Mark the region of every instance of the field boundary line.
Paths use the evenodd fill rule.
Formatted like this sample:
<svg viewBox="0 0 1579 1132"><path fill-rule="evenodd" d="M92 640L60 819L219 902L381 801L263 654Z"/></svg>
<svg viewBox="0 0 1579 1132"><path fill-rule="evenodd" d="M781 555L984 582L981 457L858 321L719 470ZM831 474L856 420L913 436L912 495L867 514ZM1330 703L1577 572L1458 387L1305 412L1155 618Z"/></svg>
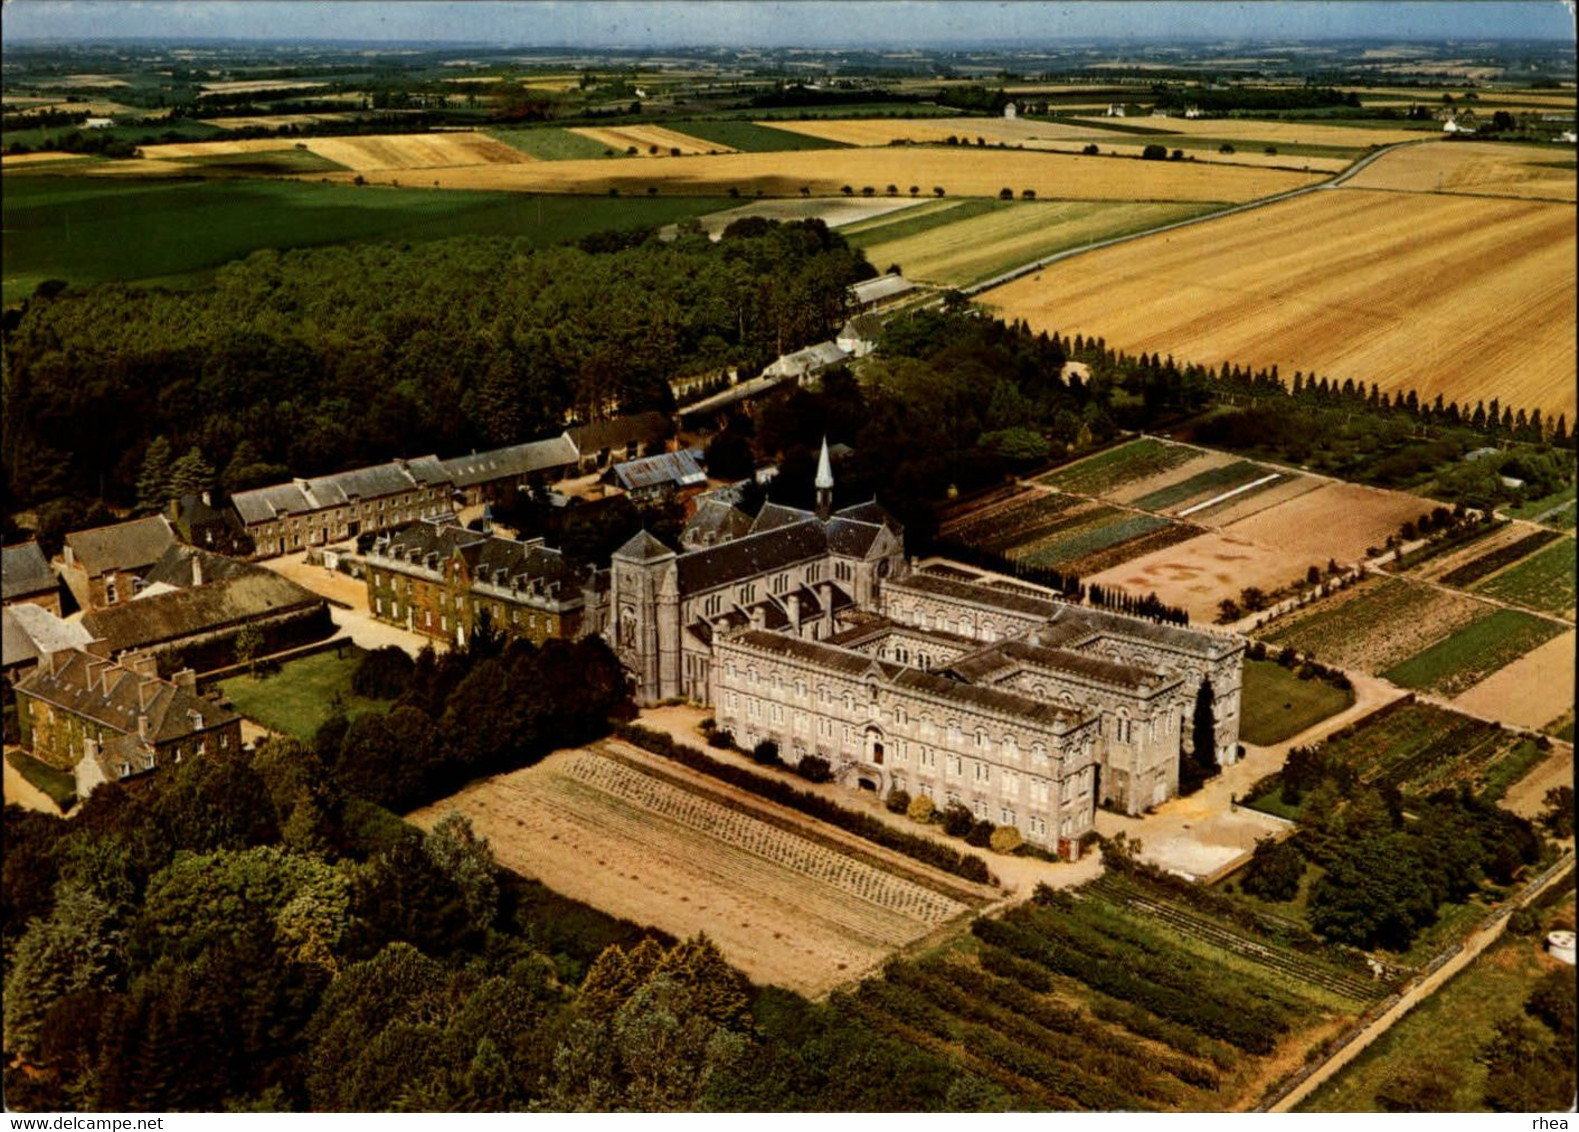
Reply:
<svg viewBox="0 0 1579 1132"><path fill-rule="evenodd" d="M1282 477L1284 473L1280 472L1275 472L1270 474L1180 511L1173 518L1181 519L1261 486L1268 484Z"/></svg>

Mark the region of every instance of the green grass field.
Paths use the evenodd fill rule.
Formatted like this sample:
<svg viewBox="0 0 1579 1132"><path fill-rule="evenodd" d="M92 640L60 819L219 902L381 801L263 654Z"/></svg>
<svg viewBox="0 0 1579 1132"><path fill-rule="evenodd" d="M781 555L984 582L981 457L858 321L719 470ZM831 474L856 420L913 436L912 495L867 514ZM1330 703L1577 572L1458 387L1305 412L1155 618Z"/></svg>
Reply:
<svg viewBox="0 0 1579 1132"><path fill-rule="evenodd" d="M1379 1097L1402 1078L1420 1074L1442 1082L1451 1094L1442 1111L1459 1112L1485 1111L1483 1099L1487 1068L1475 1056L1491 1037L1497 1022L1522 1012L1522 1004L1543 974L1560 966L1541 952L1541 934L1532 937L1507 934L1435 993L1390 1028L1353 1061L1297 1107L1300 1112L1383 1112ZM1572 918L1572 897L1560 913Z"/></svg>
<svg viewBox="0 0 1579 1132"><path fill-rule="evenodd" d="M1245 663L1241 703L1241 738L1248 743L1263 746L1282 742L1351 706L1355 699L1353 691L1340 689L1319 679L1301 680L1292 672L1273 662L1252 660Z"/></svg>
<svg viewBox="0 0 1579 1132"><path fill-rule="evenodd" d="M750 121L735 119L665 121L665 125L694 137L748 152L771 152L839 148L848 148L844 143L761 125Z"/></svg>
<svg viewBox="0 0 1579 1132"><path fill-rule="evenodd" d="M84 284L111 281L177 281L266 248L280 249L349 242L430 240L464 235L513 236L544 246L611 229L659 226L718 210L734 203L722 198L621 199L353 186L259 180L122 180L75 176L7 174L4 178L3 297L7 304L26 297L46 278Z"/></svg>
<svg viewBox="0 0 1579 1132"><path fill-rule="evenodd" d="M1400 686L1434 691L1449 697L1458 695L1479 681L1563 631L1559 624L1518 611L1499 609L1489 615L1473 622L1421 652L1387 670L1383 675Z"/></svg>
<svg viewBox="0 0 1579 1132"><path fill-rule="evenodd" d="M240 675L219 682L218 687L240 714L270 729L308 742L332 713L332 705L337 697L348 717L388 710L392 701L368 699L351 692L351 678L365 653L352 645L339 650L323 652L285 662L277 674L263 677Z"/></svg>
<svg viewBox="0 0 1579 1132"><path fill-rule="evenodd" d="M1474 591L1549 613L1572 613L1575 606L1576 584L1575 542L1571 539L1562 539L1520 563L1472 587Z"/></svg>
<svg viewBox="0 0 1579 1132"><path fill-rule="evenodd" d="M1575 525L1575 502L1577 485L1571 484L1556 493L1509 508L1504 509L1504 513L1511 517L1541 522L1545 525L1561 529L1573 529Z"/></svg>
<svg viewBox="0 0 1579 1132"><path fill-rule="evenodd" d="M63 810L69 809L77 800L74 776L69 772L54 768L18 749L7 751L5 757L24 779L51 798Z"/></svg>
<svg viewBox="0 0 1579 1132"><path fill-rule="evenodd" d="M612 150L605 144L561 128L539 127L535 128L493 128L483 132L539 160L576 160L623 156L622 151Z"/></svg>
<svg viewBox="0 0 1579 1132"><path fill-rule="evenodd" d="M1195 449L1181 445L1171 445L1149 438L1142 438L1088 458L1042 477L1039 482L1067 491L1090 495L1100 495L1124 484L1182 466L1201 457L1202 453Z"/></svg>
<svg viewBox="0 0 1579 1132"><path fill-rule="evenodd" d="M91 132L92 137L106 137L138 144L149 144L170 141L213 140L233 136L231 131L197 121L182 121L173 123L161 122L140 126L114 126ZM0 135L0 146L7 147L13 144L20 144L34 151L48 150L59 144L60 140L74 133L86 134L90 132L79 127L36 127L27 129L9 130Z"/></svg>
<svg viewBox="0 0 1579 1132"><path fill-rule="evenodd" d="M851 243L863 248L904 238L1005 208L1012 208L1012 204L978 198L953 200L935 200L848 227L845 231Z"/></svg>

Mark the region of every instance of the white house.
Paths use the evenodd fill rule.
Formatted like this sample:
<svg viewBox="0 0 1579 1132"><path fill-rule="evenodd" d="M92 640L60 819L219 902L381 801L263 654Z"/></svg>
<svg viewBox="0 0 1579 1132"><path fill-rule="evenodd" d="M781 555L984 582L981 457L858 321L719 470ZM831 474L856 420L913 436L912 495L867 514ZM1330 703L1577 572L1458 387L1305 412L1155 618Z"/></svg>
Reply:
<svg viewBox="0 0 1579 1132"><path fill-rule="evenodd" d="M1009 102L1004 106L1003 117L1007 120L1013 120L1017 118L1017 107L1015 103Z"/></svg>
<svg viewBox="0 0 1579 1132"><path fill-rule="evenodd" d="M114 126L114 122L112 118L100 118L90 117L85 120L84 127L88 129L106 129Z"/></svg>
<svg viewBox="0 0 1579 1132"><path fill-rule="evenodd" d="M882 334L883 326L881 319L872 314L863 314L854 317L847 321L836 339L836 346L857 358L866 356L873 351Z"/></svg>

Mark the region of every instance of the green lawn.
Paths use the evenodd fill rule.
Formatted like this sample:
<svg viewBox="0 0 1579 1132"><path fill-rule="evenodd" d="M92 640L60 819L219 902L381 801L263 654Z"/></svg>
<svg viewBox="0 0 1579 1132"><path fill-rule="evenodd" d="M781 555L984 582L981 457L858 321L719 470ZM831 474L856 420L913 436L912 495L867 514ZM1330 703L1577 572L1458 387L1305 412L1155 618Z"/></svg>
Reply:
<svg viewBox="0 0 1579 1132"><path fill-rule="evenodd" d="M169 141L213 140L233 136L232 131L197 121L161 122L140 126L115 126L91 132L93 138L106 137L129 142L135 145L154 144ZM74 133L90 136L90 132L81 127L59 126L9 130L0 135L0 143L7 147L16 142L34 151L48 150L58 145L61 140Z"/></svg>
<svg viewBox="0 0 1579 1132"><path fill-rule="evenodd" d="M1282 742L1351 706L1355 699L1353 691L1340 689L1320 679L1300 680L1294 673L1273 662L1252 660L1245 663L1241 705L1241 738L1248 743L1264 746Z"/></svg>
<svg viewBox="0 0 1579 1132"><path fill-rule="evenodd" d="M1001 209L1012 208L1014 204L979 198L961 200L924 202L911 209L905 209L864 222L846 232L852 245L862 248L919 234Z"/></svg>
<svg viewBox="0 0 1579 1132"><path fill-rule="evenodd" d="M54 768L20 750L7 751L5 757L24 779L47 795L63 810L69 809L77 800L74 777L71 773Z"/></svg>
<svg viewBox="0 0 1579 1132"><path fill-rule="evenodd" d="M1575 542L1564 538L1520 563L1472 587L1474 591L1549 613L1571 613L1575 607L1576 580Z"/></svg>
<svg viewBox="0 0 1579 1132"><path fill-rule="evenodd" d="M1479 681L1563 631L1558 623L1514 610L1498 609L1489 615L1471 623L1443 640L1386 671L1384 677L1403 687L1428 689L1449 697L1458 695Z"/></svg>
<svg viewBox="0 0 1579 1132"><path fill-rule="evenodd" d="M548 127L531 128L495 128L484 131L491 136L539 160L576 160L623 156L622 151L613 150L606 144L562 128Z"/></svg>
<svg viewBox="0 0 1579 1132"><path fill-rule="evenodd" d="M1298 1106L1300 1112L1382 1112L1377 1096L1401 1077L1418 1073L1440 1080L1452 1090L1446 1112L1486 1111L1482 1101L1487 1071L1475 1056L1491 1037L1497 1023L1510 1016L1522 1014L1521 1006L1541 976L1559 965L1541 953L1542 934L1521 937L1507 932L1497 943L1378 1038L1363 1053ZM1572 917L1572 897L1565 905L1567 916Z"/></svg>
<svg viewBox="0 0 1579 1132"><path fill-rule="evenodd" d="M363 698L351 692L351 678L365 653L352 645L338 650L319 653L286 662L277 674L263 677L244 675L222 680L218 686L240 714L269 729L309 741L330 715L337 696L348 717L388 710L392 701Z"/></svg>
<svg viewBox="0 0 1579 1132"><path fill-rule="evenodd" d="M691 136L747 152L769 152L840 148L849 148L844 143L736 119L665 121L665 125Z"/></svg>
<svg viewBox="0 0 1579 1132"><path fill-rule="evenodd" d="M3 218L6 235L3 247L4 302L25 298L46 278L84 284L108 281L177 281L266 248L281 249L348 242L429 240L465 235L514 236L542 247L606 230L665 225L731 206L725 198L670 197L638 199L454 191L243 179L205 180L136 180L14 173L4 176Z"/></svg>

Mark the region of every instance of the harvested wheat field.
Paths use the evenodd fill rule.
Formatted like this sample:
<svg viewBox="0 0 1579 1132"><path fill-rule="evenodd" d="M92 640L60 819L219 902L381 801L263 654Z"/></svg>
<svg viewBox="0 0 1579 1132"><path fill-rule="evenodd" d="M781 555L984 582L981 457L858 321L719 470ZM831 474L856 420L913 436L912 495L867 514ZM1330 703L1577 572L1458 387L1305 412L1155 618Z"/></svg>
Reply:
<svg viewBox="0 0 1579 1132"><path fill-rule="evenodd" d="M57 151L42 151L26 154L8 154L0 155L0 167L14 167L53 162L85 159L87 155Z"/></svg>
<svg viewBox="0 0 1579 1132"><path fill-rule="evenodd" d="M979 296L1005 318L1025 318L1034 329L1104 336L1111 348L1172 354L1181 359L1305 371L1469 403L1495 396L1507 404L1574 416L1576 215L1573 206L1555 203L1334 189L1075 257Z"/></svg>
<svg viewBox="0 0 1579 1132"><path fill-rule="evenodd" d="M348 121L352 115L343 113L309 113L307 114L292 114L226 117L206 119L206 124L223 129L238 129L256 127L275 129L283 126Z"/></svg>
<svg viewBox="0 0 1579 1132"><path fill-rule="evenodd" d="M600 127L571 128L570 132L603 144L620 154L635 146L637 156L673 156L672 151L678 149L682 156L718 153L733 153L738 151L731 147L691 136L669 128L656 126ZM652 152L652 147L657 147L657 153Z"/></svg>
<svg viewBox="0 0 1579 1132"><path fill-rule="evenodd" d="M210 94L221 93L228 94L315 88L327 86L328 82L297 79L275 79L273 80L238 80L216 81L202 84L200 88L202 94Z"/></svg>
<svg viewBox="0 0 1579 1132"><path fill-rule="evenodd" d="M809 219L820 219L830 227L847 231L853 227L869 224L898 211L927 208L925 204L918 205L907 199L821 198L803 199L766 199L698 217L702 230L714 239L720 238L723 230L736 220L757 217L783 222L791 222ZM659 234L666 235L677 233L677 226L669 226ZM944 202L953 205L961 202Z"/></svg>
<svg viewBox="0 0 1579 1132"><path fill-rule="evenodd" d="M449 810L460 810L490 842L499 864L612 914L684 937L704 930L749 978L815 996L867 972L892 952L969 911L991 891L937 874L892 856L793 813L717 784L620 743L603 750L561 751L537 766L469 784L452 797L410 815L411 821L428 828Z"/></svg>
<svg viewBox="0 0 1579 1132"><path fill-rule="evenodd" d="M1574 707L1575 699L1575 632L1568 631L1542 644L1489 676L1454 699L1451 704L1463 711L1516 726L1540 730Z"/></svg>
<svg viewBox="0 0 1579 1132"><path fill-rule="evenodd" d="M1510 146L1505 144L1440 141L1400 148L1383 155L1344 184L1346 188L1501 196L1518 198L1575 201L1579 180L1571 147Z"/></svg>
<svg viewBox="0 0 1579 1132"><path fill-rule="evenodd" d="M163 143L140 146L138 152L145 159L156 161L175 159L219 157L264 152L276 152L293 148L296 143L292 138L257 138L248 139Z"/></svg>
<svg viewBox="0 0 1579 1132"><path fill-rule="evenodd" d="M882 264L899 263L909 279L951 286L964 286L988 279L1036 259L1072 247L1189 218L1215 206L1184 204L1146 204L1060 201L1056 202L1021 202L889 240L882 240L878 230L860 243L872 263ZM908 217L899 217L896 222L903 225Z"/></svg>
<svg viewBox="0 0 1579 1132"><path fill-rule="evenodd" d="M464 165L490 166L532 163L532 156L485 134L472 132L441 133L306 139L304 144L315 154L359 172L418 169Z"/></svg>
<svg viewBox="0 0 1579 1132"><path fill-rule="evenodd" d="M885 196L889 183L902 193L913 183L927 193L940 186L948 196L997 197L1005 187L1017 196L1028 188L1044 199L1158 201L1245 201L1315 183L1315 175L1202 163L1118 161L1109 158L1003 150L853 148L849 149L747 153L671 158L659 162L559 161L507 166L436 167L430 173L442 188L513 191L645 195L650 188L668 195L720 195L735 187L741 193L794 197L804 188L814 195L839 195L846 185L859 195L866 186ZM387 181L399 178L374 170L367 181Z"/></svg>
<svg viewBox="0 0 1579 1132"><path fill-rule="evenodd" d="M1327 482L1312 491L1302 493L1276 507L1259 511L1228 526L1228 533L1280 549L1309 563L1325 564L1330 557L1341 563L1351 563L1367 555L1368 547L1383 547L1388 535L1396 534L1403 522L1414 520L1437 505L1422 497L1344 482Z"/></svg>
<svg viewBox="0 0 1579 1132"><path fill-rule="evenodd" d="M1184 608L1195 623L1213 624L1221 600L1238 597L1243 588L1256 587L1269 592L1291 582L1312 564L1303 556L1291 555L1220 530L1142 556L1082 580L1106 586L1118 586L1139 597L1154 592L1163 603Z"/></svg>
<svg viewBox="0 0 1579 1132"><path fill-rule="evenodd" d="M1422 138L1421 131L1383 127L1330 125L1301 121L1279 121L1254 119L1196 118L1171 117L1164 119L1145 119L1146 127L1165 130L1172 134L1268 144L1303 145L1356 149ZM1100 128L1100 120L1075 119L1084 125ZM1157 135L1146 139L1168 144L1167 136Z"/></svg>

